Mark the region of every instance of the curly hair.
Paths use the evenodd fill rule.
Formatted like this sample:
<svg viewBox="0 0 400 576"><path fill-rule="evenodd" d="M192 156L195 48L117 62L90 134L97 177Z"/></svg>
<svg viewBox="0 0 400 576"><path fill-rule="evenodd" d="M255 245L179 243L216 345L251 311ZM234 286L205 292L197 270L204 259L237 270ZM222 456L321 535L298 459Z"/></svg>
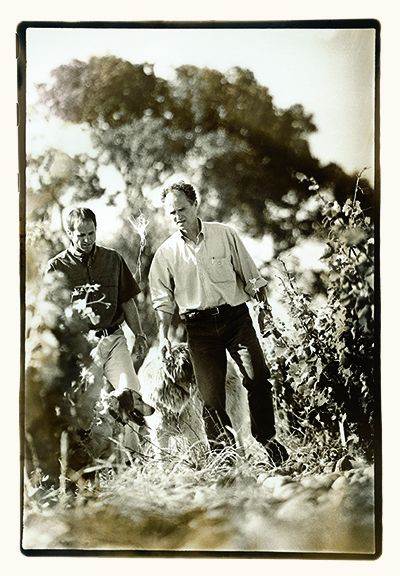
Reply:
<svg viewBox="0 0 400 576"><path fill-rule="evenodd" d="M162 192L161 199L163 203L168 193L176 191L184 193L190 203L193 204L197 201L197 197L196 192L194 188L191 184L187 183L181 180L165 188Z"/></svg>
<svg viewBox="0 0 400 576"><path fill-rule="evenodd" d="M92 210L88 208L74 208L68 215L66 221L67 229L74 232L76 225L82 222L87 221L92 221L96 229L97 227L96 216Z"/></svg>

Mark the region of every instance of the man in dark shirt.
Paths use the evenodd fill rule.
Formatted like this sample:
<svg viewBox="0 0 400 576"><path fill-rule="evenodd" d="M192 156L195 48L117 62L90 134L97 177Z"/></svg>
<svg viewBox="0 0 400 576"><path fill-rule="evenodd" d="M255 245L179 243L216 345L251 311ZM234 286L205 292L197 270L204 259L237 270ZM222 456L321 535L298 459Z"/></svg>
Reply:
<svg viewBox="0 0 400 576"><path fill-rule="evenodd" d="M91 425L94 406L99 399L105 376L108 385L107 393L113 390L121 393L128 388L139 391L140 384L134 369L124 333L121 327L124 321L135 336L134 351L138 359L144 357L147 349L146 338L142 331L140 319L134 297L140 290L122 256L114 250L96 245L96 232L97 226L95 214L89 208L78 208L71 211L67 218L67 232L71 243L69 247L48 262L47 273L61 273L71 293L71 301L82 300L85 308L91 310L87 317L87 330L92 331L98 342L92 352L93 363L86 375L87 387L84 406L77 416L79 426L85 429ZM137 435L126 429L125 445L129 448L137 449Z"/></svg>

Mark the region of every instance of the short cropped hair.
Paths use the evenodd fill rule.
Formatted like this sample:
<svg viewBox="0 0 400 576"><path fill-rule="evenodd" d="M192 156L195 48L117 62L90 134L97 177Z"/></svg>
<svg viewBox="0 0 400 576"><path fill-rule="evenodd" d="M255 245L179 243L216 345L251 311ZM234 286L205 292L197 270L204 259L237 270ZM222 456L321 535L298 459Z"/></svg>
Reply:
<svg viewBox="0 0 400 576"><path fill-rule="evenodd" d="M193 204L197 201L196 191L192 185L188 183L186 183L182 180L181 180L165 188L162 192L161 199L164 203L167 194L176 191L184 193L190 203Z"/></svg>
<svg viewBox="0 0 400 576"><path fill-rule="evenodd" d="M74 208L68 215L66 220L67 226L67 230L74 231L76 226L81 223L85 221L92 221L97 229L97 224L96 217L94 213L91 209L87 208Z"/></svg>

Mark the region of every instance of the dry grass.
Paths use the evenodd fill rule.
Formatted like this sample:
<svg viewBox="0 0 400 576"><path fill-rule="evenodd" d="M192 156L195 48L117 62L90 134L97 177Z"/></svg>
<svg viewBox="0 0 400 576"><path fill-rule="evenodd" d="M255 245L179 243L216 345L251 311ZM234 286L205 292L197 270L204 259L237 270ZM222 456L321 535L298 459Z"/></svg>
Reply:
<svg viewBox="0 0 400 576"><path fill-rule="evenodd" d="M207 454L200 460L187 453L165 456L162 463L151 458L118 465L114 462L98 463L95 480L75 483L73 492L67 475L66 490L45 488L40 482L35 488L27 478L25 494L23 548L27 550L197 551L274 552L323 552L365 554L374 554L374 489L373 468L359 458L352 460L353 469L331 472L333 461L324 466L325 472L321 470L322 464L334 450L326 447L318 452L315 448L295 447L293 442L291 457L283 468L274 468L269 462L236 456L229 449L217 455Z"/></svg>

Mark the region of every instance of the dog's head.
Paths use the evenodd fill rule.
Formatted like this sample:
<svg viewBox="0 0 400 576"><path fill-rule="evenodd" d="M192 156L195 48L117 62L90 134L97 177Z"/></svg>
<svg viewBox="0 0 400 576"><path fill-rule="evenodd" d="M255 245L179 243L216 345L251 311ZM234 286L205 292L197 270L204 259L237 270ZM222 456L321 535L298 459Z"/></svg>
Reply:
<svg viewBox="0 0 400 576"><path fill-rule="evenodd" d="M154 413L155 409L144 401L140 393L134 390L126 388L121 391L115 390L108 394L103 399L103 404L105 404L110 414L119 422L126 424L130 422L133 422L140 426L144 426L146 423L144 417L152 415Z"/></svg>
<svg viewBox="0 0 400 576"><path fill-rule="evenodd" d="M193 368L187 344L179 344L172 347L171 354L167 359L158 360L158 378L159 383L156 396L157 406L162 405L164 409L177 413L180 413L184 407L190 400L196 388Z"/></svg>
<svg viewBox="0 0 400 576"><path fill-rule="evenodd" d="M167 412L180 413L196 392L196 385L193 368L187 344L182 343L172 347L171 353L169 357L164 360L158 350L140 369L138 375L143 391L144 396L154 405L157 411L164 414Z"/></svg>
<svg viewBox="0 0 400 576"><path fill-rule="evenodd" d="M195 382L193 368L187 344L182 344L174 345L171 350L171 354L168 359L164 359L162 365L163 375L166 380L170 380L174 385L179 387L189 395Z"/></svg>

